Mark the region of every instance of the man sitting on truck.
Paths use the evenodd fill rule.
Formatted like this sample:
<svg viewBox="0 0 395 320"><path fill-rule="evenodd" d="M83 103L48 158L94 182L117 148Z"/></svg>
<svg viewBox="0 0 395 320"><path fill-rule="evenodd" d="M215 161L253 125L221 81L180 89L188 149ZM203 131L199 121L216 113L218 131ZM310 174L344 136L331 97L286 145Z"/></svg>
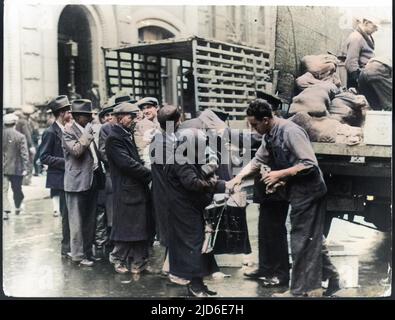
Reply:
<svg viewBox="0 0 395 320"><path fill-rule="evenodd" d="M346 56L345 65L347 72L347 88L353 87L358 89L359 93L365 95L372 109L377 110L392 110L392 60L384 57L376 57L374 52L375 46L374 40L372 34L378 30L379 22L373 17L365 17L359 22L357 27L346 40L345 47Z"/></svg>
<svg viewBox="0 0 395 320"><path fill-rule="evenodd" d="M324 293L325 296L330 296L339 289L339 275L329 258L327 250L323 242L323 232L325 212L325 197L327 190L322 174L307 134L303 129L289 120L279 118L273 115L272 107L266 100L258 99L249 104L247 111L247 118L252 128L263 135L262 143L255 156L234 179L227 183L227 188L231 190L249 175L259 172L262 164L270 166L272 171L264 175L263 180L269 189L281 182L286 182L283 187L278 187L276 192L290 203L292 209L290 213L291 229L291 240L292 264L290 289L284 293L273 295L279 297L322 296L321 280L329 280L327 289Z"/></svg>

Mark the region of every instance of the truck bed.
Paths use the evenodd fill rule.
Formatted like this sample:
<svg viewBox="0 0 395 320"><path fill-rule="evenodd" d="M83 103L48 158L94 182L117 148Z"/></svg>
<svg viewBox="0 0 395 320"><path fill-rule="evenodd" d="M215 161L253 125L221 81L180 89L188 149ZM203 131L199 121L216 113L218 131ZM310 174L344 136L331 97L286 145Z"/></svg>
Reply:
<svg viewBox="0 0 395 320"><path fill-rule="evenodd" d="M387 158L391 158L392 154L392 146L371 145L361 144L351 146L344 144L329 143L313 142L312 145L314 150L317 155L338 155L345 156L366 157Z"/></svg>

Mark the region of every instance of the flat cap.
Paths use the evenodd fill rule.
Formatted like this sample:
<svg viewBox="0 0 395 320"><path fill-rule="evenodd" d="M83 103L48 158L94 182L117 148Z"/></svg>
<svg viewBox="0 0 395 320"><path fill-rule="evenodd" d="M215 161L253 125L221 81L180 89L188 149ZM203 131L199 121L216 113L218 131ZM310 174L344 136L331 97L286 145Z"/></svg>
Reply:
<svg viewBox="0 0 395 320"><path fill-rule="evenodd" d="M3 116L3 120L4 124L15 124L18 120L19 118L13 113L9 113L11 114L7 114Z"/></svg>
<svg viewBox="0 0 395 320"><path fill-rule="evenodd" d="M145 108L143 107L149 105L158 106L159 104L158 99L157 99L153 97L146 97L137 101L137 106L141 109Z"/></svg>
<svg viewBox="0 0 395 320"><path fill-rule="evenodd" d="M140 110L137 106L136 104L132 104L128 102L122 102L114 107L114 109L112 113L116 115L117 114L136 114L141 111Z"/></svg>

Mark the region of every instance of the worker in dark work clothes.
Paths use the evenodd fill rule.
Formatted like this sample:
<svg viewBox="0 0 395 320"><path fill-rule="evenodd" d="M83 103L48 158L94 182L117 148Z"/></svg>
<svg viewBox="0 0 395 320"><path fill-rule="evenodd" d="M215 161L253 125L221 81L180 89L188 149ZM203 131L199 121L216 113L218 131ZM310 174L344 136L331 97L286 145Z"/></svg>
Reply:
<svg viewBox="0 0 395 320"><path fill-rule="evenodd" d="M331 263L325 246L323 242L323 232L325 212L325 197L327 190L324 180L308 136L304 130L290 121L273 116L272 106L266 100L258 99L249 104L247 111L247 118L252 128L263 135L262 144L253 158L234 179L227 183L227 188L231 189L240 184L243 178L260 170L261 164L272 165L273 169L264 175L263 179L269 190L276 188L276 192L290 203L291 239L292 264L290 290L273 296L281 297L322 296L322 280L328 280L328 287L324 294L329 296L339 289L339 277L335 267Z"/></svg>
<svg viewBox="0 0 395 320"><path fill-rule="evenodd" d="M255 176L254 187L254 202L259 204L258 233L258 268L244 273L245 276L251 279L259 279L264 287L276 287L289 285L289 273L290 269L286 227L285 225L289 207L289 203L276 193L266 194L266 184L261 180L259 176ZM264 99L270 103L274 110L281 110L281 99L265 92L257 92L257 97ZM277 164L271 163L269 167L274 169ZM259 143L261 144L262 136L260 135Z"/></svg>

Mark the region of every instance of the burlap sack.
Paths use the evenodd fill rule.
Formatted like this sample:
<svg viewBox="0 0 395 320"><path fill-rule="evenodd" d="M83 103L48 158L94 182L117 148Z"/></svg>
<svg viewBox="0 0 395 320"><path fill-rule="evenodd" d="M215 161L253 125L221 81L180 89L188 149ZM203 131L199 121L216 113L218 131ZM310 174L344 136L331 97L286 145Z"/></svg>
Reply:
<svg viewBox="0 0 395 320"><path fill-rule="evenodd" d="M293 98L288 112L290 116L300 112L307 112L309 115L319 117L328 115L328 108L331 100L339 90L334 84L327 82L322 82L312 86L305 89L298 95Z"/></svg>

